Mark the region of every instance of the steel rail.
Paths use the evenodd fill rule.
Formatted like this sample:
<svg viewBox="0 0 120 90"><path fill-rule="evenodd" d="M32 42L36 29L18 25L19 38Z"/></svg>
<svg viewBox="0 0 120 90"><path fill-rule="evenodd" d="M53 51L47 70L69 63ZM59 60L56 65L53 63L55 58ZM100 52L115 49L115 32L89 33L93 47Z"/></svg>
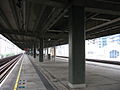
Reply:
<svg viewBox="0 0 120 90"><path fill-rule="evenodd" d="M5 59L1 60L0 59L0 64L2 61L2 65L0 65L0 84L8 74L13 67L17 62L18 62L19 58L23 55L21 54L17 55L12 57L13 58L9 57ZM3 64L3 62L4 62L4 63Z"/></svg>

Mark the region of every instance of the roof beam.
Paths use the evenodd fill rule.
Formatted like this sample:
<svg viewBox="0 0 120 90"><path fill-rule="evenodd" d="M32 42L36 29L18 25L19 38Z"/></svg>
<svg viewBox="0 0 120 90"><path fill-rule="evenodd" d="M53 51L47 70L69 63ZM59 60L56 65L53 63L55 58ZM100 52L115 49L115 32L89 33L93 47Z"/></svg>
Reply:
<svg viewBox="0 0 120 90"><path fill-rule="evenodd" d="M116 19L110 21L96 26L86 30L86 32L91 32L89 31L95 30L100 28L111 24L116 22L120 21L120 18L116 18Z"/></svg>
<svg viewBox="0 0 120 90"><path fill-rule="evenodd" d="M86 22L92 18L98 15L99 14L94 13L96 14L94 14L85 19L85 23Z"/></svg>
<svg viewBox="0 0 120 90"><path fill-rule="evenodd" d="M109 19L97 18L96 17L94 18L95 17L91 18L92 20L103 21L107 21L108 22L112 20Z"/></svg>
<svg viewBox="0 0 120 90"><path fill-rule="evenodd" d="M104 2L100 0L86 0L86 2L84 4L86 8L85 10L91 12L99 13L104 14L116 15L120 15L120 9L119 11L120 5L120 4L107 2ZM81 6L81 3L77 3L75 4L80 4ZM78 0L80 1L82 0Z"/></svg>
<svg viewBox="0 0 120 90"><path fill-rule="evenodd" d="M116 15L120 15L120 9L119 11L120 5L120 3L105 2L102 0L73 0L72 4L73 3L75 5L81 6L85 6L85 10L89 12L98 13L105 14Z"/></svg>
<svg viewBox="0 0 120 90"><path fill-rule="evenodd" d="M19 31L20 30L20 26L19 17L16 6L14 5L16 5L14 0L9 0L10 7L12 11L12 13L14 17L14 19L16 23L18 30Z"/></svg>
<svg viewBox="0 0 120 90"><path fill-rule="evenodd" d="M41 33L44 33L48 30L58 21L63 17L68 10L68 9L70 6L71 5L67 6L63 9L61 11L61 9L54 12L51 17L49 17L48 21L45 22L47 22L41 30L40 34Z"/></svg>
<svg viewBox="0 0 120 90"><path fill-rule="evenodd" d="M62 2L55 0L28 0L26 1L30 1L34 3L38 3L44 5L48 5L49 6L61 8L65 7L65 3L67 3L68 0L65 0L65 2Z"/></svg>
<svg viewBox="0 0 120 90"><path fill-rule="evenodd" d="M105 36L112 35L120 33L120 26L118 26L104 30L101 30L101 31L90 34L91 35L87 34L86 38L87 37L86 39L91 39Z"/></svg>
<svg viewBox="0 0 120 90"><path fill-rule="evenodd" d="M104 14L116 15L120 15L120 9L119 11L120 5L120 3L105 2L102 0L74 0L72 3L72 4L81 6L85 6L85 10L89 12L99 13ZM29 0L27 1L31 1L35 3L40 3L41 4L50 6L55 7L59 7L63 8L66 7L67 4L71 2L68 2L68 0L65 0L65 2L61 2L56 0Z"/></svg>
<svg viewBox="0 0 120 90"><path fill-rule="evenodd" d="M36 30L38 26L42 16L46 7L44 4L42 7L42 10L40 12L36 22L33 27L33 29L32 29L35 34L35 30Z"/></svg>
<svg viewBox="0 0 120 90"><path fill-rule="evenodd" d="M10 23L5 15L5 14L1 8L0 9L0 15L7 26L12 29L12 27Z"/></svg>
<svg viewBox="0 0 120 90"><path fill-rule="evenodd" d="M5 15L5 14L1 8L0 10L0 14L2 18L6 24L10 29L13 29L12 25L10 23ZM3 26L0 28L5 28ZM9 36L13 39L11 35ZM16 34L15 37L17 38Z"/></svg>
<svg viewBox="0 0 120 90"><path fill-rule="evenodd" d="M22 31L20 32L16 31L18 30L13 30L5 29L1 28L3 29L0 29L0 34L11 34L20 35L33 37L35 36L33 34L29 32L30 33L26 32L28 33Z"/></svg>
<svg viewBox="0 0 120 90"><path fill-rule="evenodd" d="M31 15L33 6L31 2L25 2L25 12L26 10L25 17L25 31L28 31L28 29L30 22Z"/></svg>
<svg viewBox="0 0 120 90"><path fill-rule="evenodd" d="M22 31L18 33L16 30L12 30L4 29L0 29L0 34L11 34L20 35L32 37L37 37L35 35L39 35L38 39L40 37L42 37L42 35L36 32L35 33L35 34L32 33L34 32L28 32ZM65 33L60 34L62 33L59 34L51 33L52 32L49 32L45 33L44 39L45 38L51 38L49 37L54 36L54 38L58 38L67 36L67 34Z"/></svg>

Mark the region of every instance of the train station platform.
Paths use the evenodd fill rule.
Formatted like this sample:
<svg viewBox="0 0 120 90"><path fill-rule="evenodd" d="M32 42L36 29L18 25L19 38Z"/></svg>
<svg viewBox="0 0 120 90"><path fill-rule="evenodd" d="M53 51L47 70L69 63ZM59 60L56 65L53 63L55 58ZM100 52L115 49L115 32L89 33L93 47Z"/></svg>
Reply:
<svg viewBox="0 0 120 90"><path fill-rule="evenodd" d="M86 61L86 88L80 89L81 88L77 89L70 89L68 85L68 62L67 58L60 58L56 57L54 61L54 59L50 60L46 60L42 63L40 63L38 57L35 59L33 57L29 56L35 65L45 76L50 83L54 85L51 86L55 86L57 89L54 90L120 90L120 66L118 65L106 64L94 62Z"/></svg>
<svg viewBox="0 0 120 90"><path fill-rule="evenodd" d="M0 90L120 90L120 66L118 65L106 64L95 62L86 61L86 88L82 88L74 89L69 88L68 83L68 62L67 58L63 58L57 57L54 59L50 60L44 59L46 61L42 62L39 62L39 58L38 57L34 58L33 57L28 55L24 55L22 59L16 66L11 74L7 79L5 83L3 84L1 89Z"/></svg>
<svg viewBox="0 0 120 90"><path fill-rule="evenodd" d="M7 77L8 78L4 78L7 79L3 81L0 87L0 90L47 90L43 83L42 83L41 79L38 75L32 64L27 56L28 55L23 55L16 65L15 65Z"/></svg>
<svg viewBox="0 0 120 90"><path fill-rule="evenodd" d="M47 90L43 83L42 83L41 79L37 73L31 62L27 56L28 55L24 55L23 61L22 61L20 69L21 71L20 72L20 76L18 76L19 80L17 87L17 90Z"/></svg>

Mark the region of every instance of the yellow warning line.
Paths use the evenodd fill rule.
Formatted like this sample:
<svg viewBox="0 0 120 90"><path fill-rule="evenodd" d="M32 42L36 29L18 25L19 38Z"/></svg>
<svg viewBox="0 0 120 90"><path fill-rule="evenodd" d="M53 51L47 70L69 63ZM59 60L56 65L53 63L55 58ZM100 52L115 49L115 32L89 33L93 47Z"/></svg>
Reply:
<svg viewBox="0 0 120 90"><path fill-rule="evenodd" d="M14 89L12 90L17 90L18 84L19 81L22 68L23 59L20 66L20 68L18 74L15 85L14 84Z"/></svg>

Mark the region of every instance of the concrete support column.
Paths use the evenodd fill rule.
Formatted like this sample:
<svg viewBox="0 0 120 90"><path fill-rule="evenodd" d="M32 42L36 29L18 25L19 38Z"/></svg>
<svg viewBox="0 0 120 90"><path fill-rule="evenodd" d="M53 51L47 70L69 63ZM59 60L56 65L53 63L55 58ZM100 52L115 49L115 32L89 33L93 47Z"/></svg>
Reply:
<svg viewBox="0 0 120 90"><path fill-rule="evenodd" d="M39 55L39 61L42 62L43 62L43 38L40 38L40 42Z"/></svg>
<svg viewBox="0 0 120 90"><path fill-rule="evenodd" d="M47 49L47 59L50 60L50 56L48 46Z"/></svg>
<svg viewBox="0 0 120 90"><path fill-rule="evenodd" d="M69 34L69 86L72 88L81 88L85 87L85 38L84 23L84 7L76 6L72 6L70 10L70 26L71 28Z"/></svg>
<svg viewBox="0 0 120 90"><path fill-rule="evenodd" d="M56 47L54 45L54 60L55 62L56 52Z"/></svg>
<svg viewBox="0 0 120 90"><path fill-rule="evenodd" d="M47 49L47 56L48 54L48 47Z"/></svg>
<svg viewBox="0 0 120 90"><path fill-rule="evenodd" d="M34 58L36 58L36 44L34 42Z"/></svg>
<svg viewBox="0 0 120 90"><path fill-rule="evenodd" d="M32 47L30 52L32 53L30 53L32 57L33 53L33 49Z"/></svg>

